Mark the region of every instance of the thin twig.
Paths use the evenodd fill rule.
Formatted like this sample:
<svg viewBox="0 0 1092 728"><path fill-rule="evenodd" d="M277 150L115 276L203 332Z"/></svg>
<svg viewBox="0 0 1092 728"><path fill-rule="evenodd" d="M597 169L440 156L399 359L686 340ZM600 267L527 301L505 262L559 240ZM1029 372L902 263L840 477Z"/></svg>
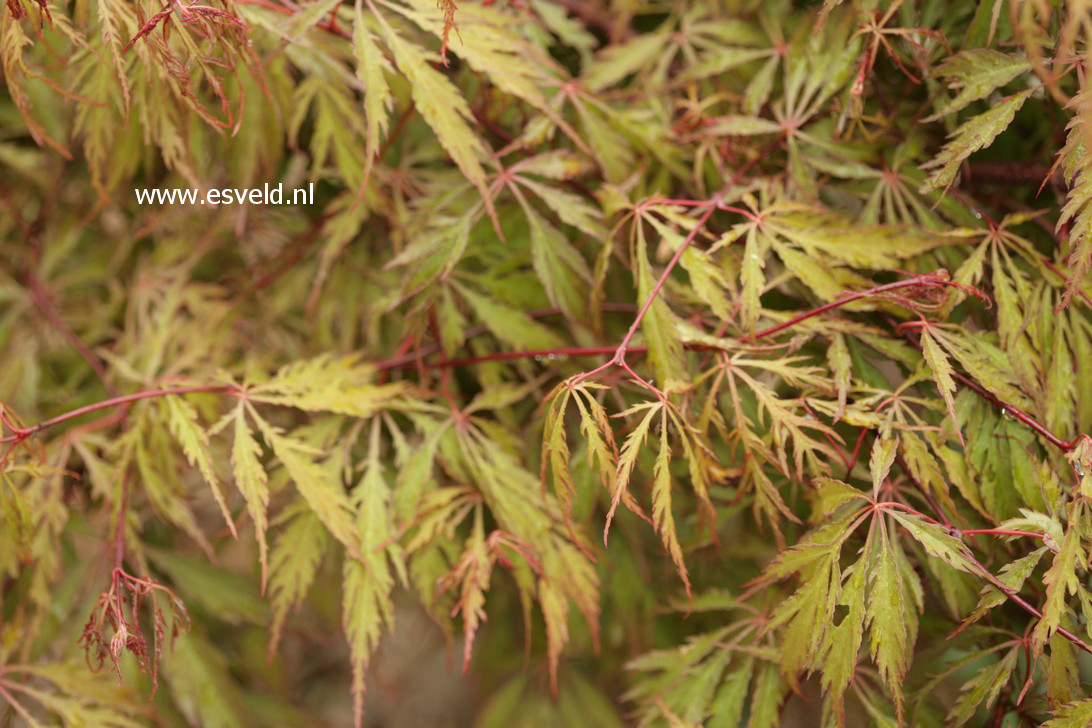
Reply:
<svg viewBox="0 0 1092 728"><path fill-rule="evenodd" d="M1021 597L1017 592L999 579L985 566L968 552L967 556L980 574L993 586L999 590L1015 603L1028 612L1041 620L1043 616L1041 611ZM1062 627L1058 627L1056 632L1086 652L1092 654L1092 648L1078 636Z"/></svg>
<svg viewBox="0 0 1092 728"><path fill-rule="evenodd" d="M52 301L40 280L28 269L23 276L23 280L35 303L54 328L58 330L68 343L92 369L99 379L110 396L116 396L117 392L108 380L106 367L103 362L75 332L66 322Z"/></svg>
<svg viewBox="0 0 1092 728"><path fill-rule="evenodd" d="M643 304L630 328L611 360L593 370L583 373L573 380L574 385L590 377L615 365L628 369L625 363L625 357L628 345L638 329L644 317L663 287L667 279L685 251L701 231L716 210L735 212L755 220L749 211L725 205L724 196L735 185L754 167L781 145L786 135L782 134L758 155L741 166L718 193L707 201L673 200L664 201L671 204L683 204L695 207L707 207L704 212L667 265ZM650 385L648 386L663 399L664 394ZM641 205L642 209L659 201L654 200ZM640 224L639 220L634 224Z"/></svg>
<svg viewBox="0 0 1092 728"><path fill-rule="evenodd" d="M121 475L117 520L114 542L114 571L119 571L123 569L126 547L126 528L128 501L128 470Z"/></svg>
<svg viewBox="0 0 1092 728"><path fill-rule="evenodd" d="M684 253L704 228L711 216L718 208L720 201L719 196L708 202L707 208L677 250L666 266L638 312L624 338L617 348L614 362L620 365L624 363L625 355L628 346L638 330L645 316L655 301L671 273Z"/></svg>
<svg viewBox="0 0 1092 728"><path fill-rule="evenodd" d="M968 547L965 555L974 566L975 570L993 586L998 589L1019 606L1037 618L1042 619L1043 613L1019 595L1017 591L1007 586L973 555ZM1079 637L1071 632L1060 627L1056 631L1077 646L1092 655L1092 648ZM948 530L954 536L962 538L963 535L981 533L1006 533L996 529L989 529L962 531L949 526ZM905 475L924 493L924 489L907 469ZM889 505L916 513L915 509L895 503L876 505ZM937 514L950 524L950 520L934 502ZM1013 535L1039 535L1028 532L1007 532ZM917 512L921 516L940 525L937 521Z"/></svg>
<svg viewBox="0 0 1092 728"><path fill-rule="evenodd" d="M164 396L198 393L228 393L236 388L226 385L199 385L142 391L105 400L81 407L26 428L12 428L12 433L0 439L0 443L21 442L41 431L90 413L119 406L139 400Z"/></svg>
<svg viewBox="0 0 1092 728"><path fill-rule="evenodd" d="M1063 452L1069 452L1073 448L1076 441L1070 442L1064 440L1056 435L1026 412L1001 399L969 377L957 371L953 371L952 376L961 383L1009 414L1015 419L1034 431Z"/></svg>
<svg viewBox="0 0 1092 728"><path fill-rule="evenodd" d="M1085 435L1079 435L1071 441L1067 441L1059 437L1029 414L1014 405L998 397L970 377L956 370L952 370L952 377L1023 424L1041 436L1049 443L1065 453L1070 452ZM920 342L907 332L903 335L911 344L920 349Z"/></svg>
<svg viewBox="0 0 1092 728"><path fill-rule="evenodd" d="M914 484L933 510L940 518L945 527L951 529L953 526L953 522L946 512L942 508L936 500L921 483L911 476L910 479ZM896 452L896 461L904 472L909 476L911 471L901 452Z"/></svg>
<svg viewBox="0 0 1092 728"><path fill-rule="evenodd" d="M850 293L838 299L796 316L782 323L759 332L750 337L750 340L758 340L792 327L806 320L861 299L878 296L891 291L922 285L962 287L958 284L935 274L923 274L904 280L879 286L863 291Z"/></svg>
<svg viewBox="0 0 1092 728"><path fill-rule="evenodd" d="M986 535L1009 536L1019 536L1043 539L1045 535L1038 533L1025 531L1001 529L969 529L960 531L964 535Z"/></svg>

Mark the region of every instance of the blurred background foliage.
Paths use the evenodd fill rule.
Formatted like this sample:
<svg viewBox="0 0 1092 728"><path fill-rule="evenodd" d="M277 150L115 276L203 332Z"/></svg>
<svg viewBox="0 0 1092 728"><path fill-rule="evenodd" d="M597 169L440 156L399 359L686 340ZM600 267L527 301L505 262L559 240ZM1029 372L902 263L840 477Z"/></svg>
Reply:
<svg viewBox="0 0 1092 728"><path fill-rule="evenodd" d="M0 722L34 726L469 726L1092 725L1087 497L1092 493L1092 342L1086 57L1092 7L1081 0L704 0L696 2L521 0L211 0L8 0L0 24L0 412ZM134 189L264 187L315 187L315 205L139 205Z"/></svg>

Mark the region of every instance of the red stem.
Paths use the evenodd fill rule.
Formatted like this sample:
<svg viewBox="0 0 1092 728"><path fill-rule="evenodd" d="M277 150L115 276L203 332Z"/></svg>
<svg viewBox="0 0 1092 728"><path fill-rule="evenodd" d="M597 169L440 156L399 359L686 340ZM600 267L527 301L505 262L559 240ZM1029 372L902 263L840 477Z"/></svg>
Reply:
<svg viewBox="0 0 1092 728"><path fill-rule="evenodd" d="M848 457L838 442L832 434L824 430L823 435L835 450L842 461L851 472L852 466ZM802 398L801 402L806 412L815 420L819 419L808 404L806 399Z"/></svg>
<svg viewBox="0 0 1092 728"><path fill-rule="evenodd" d="M966 555L980 573L990 584L1004 593L1010 599L1032 615L1041 620L1043 615L1038 609L1024 599L1014 590L999 579L986 567L968 552ZM1057 632L1065 638L1088 653L1092 654L1092 648L1079 637L1066 629L1058 627Z"/></svg>
<svg viewBox="0 0 1092 728"><path fill-rule="evenodd" d="M324 214L314 221L309 230L292 240L272 262L274 267L253 282L248 293L255 293L271 285L283 275L294 269L297 263L304 258L310 248L321 239L322 229L330 216Z"/></svg>
<svg viewBox="0 0 1092 728"><path fill-rule="evenodd" d="M720 204L719 196L713 200L709 201L707 208L666 266L638 312L627 333L617 348L615 355L614 362L621 365L624 361L626 351L629 343L635 335L648 311L661 291L671 273L683 254L707 223ZM642 224L638 220L635 224Z"/></svg>
<svg viewBox="0 0 1092 728"><path fill-rule="evenodd" d="M936 500L925 487L912 476L912 472L904 458L900 452L896 451L896 461L934 511L940 517L943 527L950 529L954 526L951 519Z"/></svg>
<svg viewBox="0 0 1092 728"><path fill-rule="evenodd" d="M882 501L874 504L875 509L882 510L893 508L899 509L915 515L935 525L944 527L943 524L918 510L910 506L894 501Z"/></svg>
<svg viewBox="0 0 1092 728"><path fill-rule="evenodd" d="M723 195L756 165L764 159L781 144L785 137L783 133L760 154L740 167L724 187L709 200L695 204L687 200L685 204L695 206L708 206L666 266L664 270L646 299L627 333L618 347L612 360L593 370L577 377L573 383L579 382L615 365L622 366L632 373L625 365L625 357L629 343L635 335L643 319L664 286L667 279L683 254L706 224L716 210L733 212L755 220L755 216L750 211L724 204ZM640 382L654 391L663 399L664 394L637 377ZM672 204L679 204L681 200L667 200ZM640 207L647 207L647 202ZM639 220L634 224L640 224Z"/></svg>
<svg viewBox="0 0 1092 728"><path fill-rule="evenodd" d="M491 354L457 359L446 359L435 362L425 363L428 368L449 368L466 366L480 363L521 359L528 358L547 358L551 356L591 356L611 354L616 353L616 347L579 347L542 350L499 352ZM378 365L381 369L393 369L402 368L411 364L400 359L389 363L384 361ZM635 353L643 353L647 351L647 347L635 347L631 350Z"/></svg>
<svg viewBox="0 0 1092 728"><path fill-rule="evenodd" d="M754 334L750 339L758 340L780 332L798 324L803 321L835 309L854 301L905 288L921 285L947 285L955 287L960 287L953 282L933 274L923 274L908 279L876 287L863 291L850 293L837 300L798 315L782 323Z"/></svg>
<svg viewBox="0 0 1092 728"><path fill-rule="evenodd" d="M1025 531L1000 529L971 529L969 530L961 530L962 535L987 535L1010 536L1022 536L1042 539L1044 536L1038 533Z"/></svg>
<svg viewBox="0 0 1092 728"><path fill-rule="evenodd" d="M858 460L861 448L865 438L870 431L867 427L862 427L851 456L847 469L845 479L848 480Z"/></svg>
<svg viewBox="0 0 1092 728"><path fill-rule="evenodd" d="M13 433L0 439L0 443L21 442L31 436L43 430L79 417L83 415L140 400L168 395L178 395L196 393L221 393L233 391L233 387L226 385L203 385L200 386L179 387L155 390L148 390L113 398L95 403L70 411L27 428L13 428Z"/></svg>
<svg viewBox="0 0 1092 728"><path fill-rule="evenodd" d="M1075 445L1076 441L1068 442L1060 438L1031 416L1020 409L1002 400L969 377L957 371L953 371L951 376L1004 411L1008 412L1012 417L1034 431L1063 452L1069 452Z"/></svg>
<svg viewBox="0 0 1092 728"><path fill-rule="evenodd" d="M1030 415L1017 407L1001 399L969 377L957 371L952 371L953 378L1002 410L1041 436L1064 453L1070 452L1082 438L1087 437L1084 433L1080 434L1071 441L1066 441L1056 435ZM908 340L920 348L920 344L909 335L905 335Z"/></svg>
<svg viewBox="0 0 1092 728"><path fill-rule="evenodd" d="M126 547L126 528L128 501L128 470L121 476L117 521L114 542L114 565L115 579L117 573L123 569ZM121 617L119 603L119 618Z"/></svg>

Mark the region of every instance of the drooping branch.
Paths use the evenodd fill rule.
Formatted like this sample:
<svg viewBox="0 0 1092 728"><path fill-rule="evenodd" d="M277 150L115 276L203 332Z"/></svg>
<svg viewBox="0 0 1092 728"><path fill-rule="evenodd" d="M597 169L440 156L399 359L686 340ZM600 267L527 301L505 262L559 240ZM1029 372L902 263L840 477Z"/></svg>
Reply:
<svg viewBox="0 0 1092 728"><path fill-rule="evenodd" d="M714 212L718 210L738 213L753 220L755 215L746 210L724 204L724 196L756 166L764 160L782 144L786 137L783 132L757 155L739 167L720 191L710 199L703 201L681 200L655 200L644 203L643 207L653 204L681 204L687 206L705 208L703 213L670 260L639 310L634 320L611 360L593 370L580 375L572 382L575 384L613 366L618 366L626 370L631 371L625 361L625 357L629 343L635 335L648 311L661 291L671 273L685 252L704 228ZM663 399L665 395L634 374L636 379Z"/></svg>
<svg viewBox="0 0 1092 728"><path fill-rule="evenodd" d="M979 575L1028 613L1041 620L1043 616L1042 612L997 577L971 553L968 547L965 555ZM894 501L875 503L875 509L896 508L912 513L925 520L939 526L941 523L916 509ZM1042 536L1028 532L1006 531L991 529L961 531L951 527L947 528L954 536L961 537L968 534L985 533L1030 536ZM1059 626L1056 632L1086 652L1092 655L1092 647L1077 635ZM906 476L920 488L921 487L907 470ZM951 522L942 511L938 510L938 514L946 521Z"/></svg>

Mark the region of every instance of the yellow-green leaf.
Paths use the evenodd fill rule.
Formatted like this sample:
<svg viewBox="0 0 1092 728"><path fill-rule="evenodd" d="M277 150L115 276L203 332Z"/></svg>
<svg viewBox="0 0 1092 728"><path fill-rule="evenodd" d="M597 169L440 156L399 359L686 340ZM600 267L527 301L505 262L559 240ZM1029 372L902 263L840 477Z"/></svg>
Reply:
<svg viewBox="0 0 1092 728"><path fill-rule="evenodd" d="M208 435L199 423L196 409L187 401L179 396L165 396L163 400L166 410L169 429L181 446L184 454L189 463L197 468L210 488L233 537L237 537L236 529L213 468L209 445Z"/></svg>
<svg viewBox="0 0 1092 728"><path fill-rule="evenodd" d="M261 591L265 591L268 572L266 531L268 522L267 513L269 494L266 472L260 460L261 450L246 421L244 404L241 400L234 410L234 437L231 455L235 482L242 494L255 528L255 533L259 549L259 559L261 567Z"/></svg>
<svg viewBox="0 0 1092 728"><path fill-rule="evenodd" d="M920 188L922 193L949 187L954 179L959 167L971 154L991 144L997 136L1007 128L1033 90L1029 89L1010 96L989 110L965 122L950 136L950 140L933 160L922 166L922 170L931 170L930 175Z"/></svg>

